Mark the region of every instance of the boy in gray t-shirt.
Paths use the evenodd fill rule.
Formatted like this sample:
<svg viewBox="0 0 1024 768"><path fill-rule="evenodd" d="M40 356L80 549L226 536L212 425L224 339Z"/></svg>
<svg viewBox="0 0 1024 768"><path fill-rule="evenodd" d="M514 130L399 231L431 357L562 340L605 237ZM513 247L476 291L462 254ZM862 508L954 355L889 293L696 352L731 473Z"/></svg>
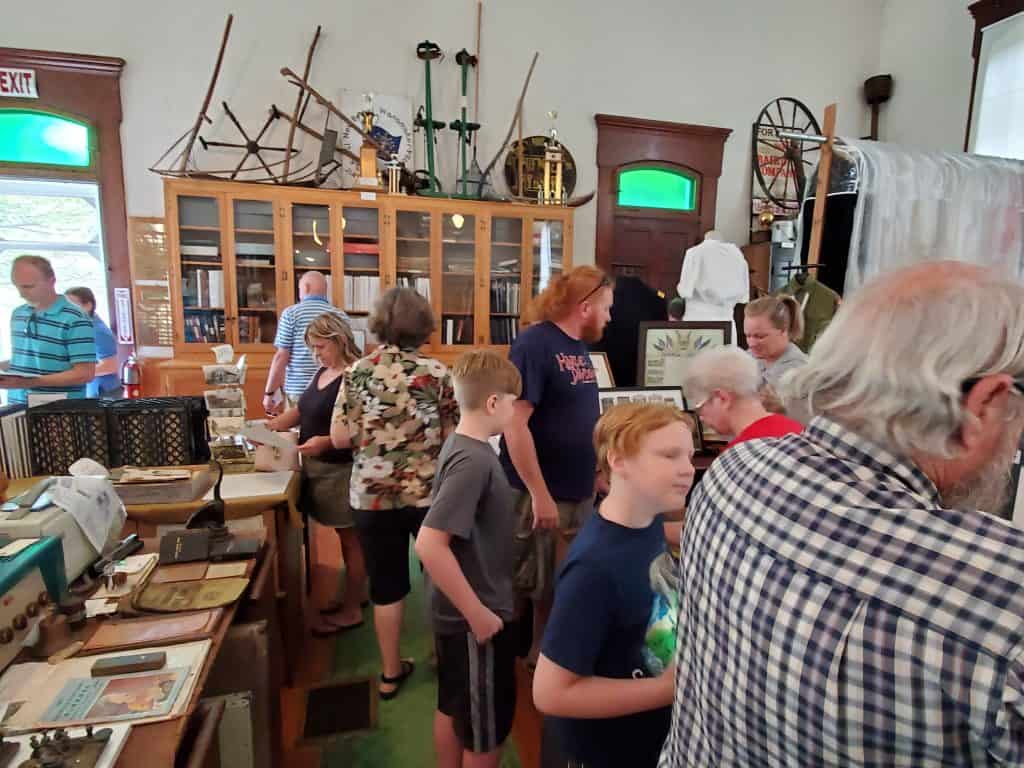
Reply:
<svg viewBox="0 0 1024 768"><path fill-rule="evenodd" d="M522 387L518 368L492 351L472 351L459 358L450 370L461 415L457 430L446 441L438 458L432 503L416 539L416 550L428 574L431 612L438 658L439 689L434 731L438 766L498 766L502 745L511 729L515 708L515 664L517 639L509 624L513 616L513 542L515 527L514 496L489 439L507 427Z"/></svg>

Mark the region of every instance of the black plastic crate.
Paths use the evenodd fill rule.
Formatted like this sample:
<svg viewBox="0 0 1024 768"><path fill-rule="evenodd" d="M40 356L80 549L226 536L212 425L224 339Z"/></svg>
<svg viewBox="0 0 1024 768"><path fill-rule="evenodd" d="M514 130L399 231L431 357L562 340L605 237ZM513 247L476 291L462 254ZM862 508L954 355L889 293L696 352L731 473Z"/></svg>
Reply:
<svg viewBox="0 0 1024 768"><path fill-rule="evenodd" d="M43 404L28 409L27 415L29 427L31 457L34 475L68 475L68 467L80 458L87 457L93 459L107 467L113 466L108 437L107 410L108 401L93 399L68 399Z"/></svg>
<svg viewBox="0 0 1024 768"><path fill-rule="evenodd" d="M158 397L108 401L107 406L109 438L114 466L128 465L141 466L168 466L200 463L210 460L206 419L208 412L202 397Z"/></svg>

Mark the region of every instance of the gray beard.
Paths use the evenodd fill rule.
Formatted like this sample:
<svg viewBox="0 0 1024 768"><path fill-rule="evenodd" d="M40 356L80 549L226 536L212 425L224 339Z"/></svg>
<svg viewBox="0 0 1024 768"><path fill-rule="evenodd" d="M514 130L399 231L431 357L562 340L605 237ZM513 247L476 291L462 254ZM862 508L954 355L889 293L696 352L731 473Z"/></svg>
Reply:
<svg viewBox="0 0 1024 768"><path fill-rule="evenodd" d="M963 479L955 486L940 494L944 507L965 511L980 510L994 515L1001 511L1009 498L1011 473L1013 463L1020 439L1019 429L1011 429L1009 424L1004 434L1000 450L993 460L974 475Z"/></svg>

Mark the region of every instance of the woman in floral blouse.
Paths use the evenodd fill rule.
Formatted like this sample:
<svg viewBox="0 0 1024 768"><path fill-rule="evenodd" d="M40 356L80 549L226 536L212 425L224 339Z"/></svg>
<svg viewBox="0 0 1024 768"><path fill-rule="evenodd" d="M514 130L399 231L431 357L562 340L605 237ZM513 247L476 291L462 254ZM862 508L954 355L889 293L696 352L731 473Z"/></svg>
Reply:
<svg viewBox="0 0 1024 768"><path fill-rule="evenodd" d="M400 659L399 648L404 598L410 590L408 550L429 507L436 460L446 436L455 428L457 413L450 376L444 365L417 352L436 327L430 304L412 289L396 288L385 293L376 305L368 327L382 345L346 370L333 413L331 435L337 447L352 447L354 459L350 490L350 500L356 528L366 560L377 637L382 659L380 694L382 699L392 699L414 668L413 659Z"/></svg>

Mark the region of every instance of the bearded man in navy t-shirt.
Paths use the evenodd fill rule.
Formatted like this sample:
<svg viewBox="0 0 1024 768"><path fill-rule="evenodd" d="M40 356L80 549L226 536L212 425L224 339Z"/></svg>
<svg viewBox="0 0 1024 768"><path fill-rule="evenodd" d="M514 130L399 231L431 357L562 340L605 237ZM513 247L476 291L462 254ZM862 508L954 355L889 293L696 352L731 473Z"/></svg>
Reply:
<svg viewBox="0 0 1024 768"><path fill-rule="evenodd" d="M521 333L511 346L509 356L520 372L523 384L521 397L515 404L515 417L501 442L501 461L512 487L518 491L516 587L520 594L534 601L534 640L530 656L535 661L553 598L554 573L578 530L592 511L597 461L592 441L593 429L600 415L598 387L587 344L599 341L610 318L613 296L611 280L594 266L580 266L554 279L530 307L536 322Z"/></svg>

